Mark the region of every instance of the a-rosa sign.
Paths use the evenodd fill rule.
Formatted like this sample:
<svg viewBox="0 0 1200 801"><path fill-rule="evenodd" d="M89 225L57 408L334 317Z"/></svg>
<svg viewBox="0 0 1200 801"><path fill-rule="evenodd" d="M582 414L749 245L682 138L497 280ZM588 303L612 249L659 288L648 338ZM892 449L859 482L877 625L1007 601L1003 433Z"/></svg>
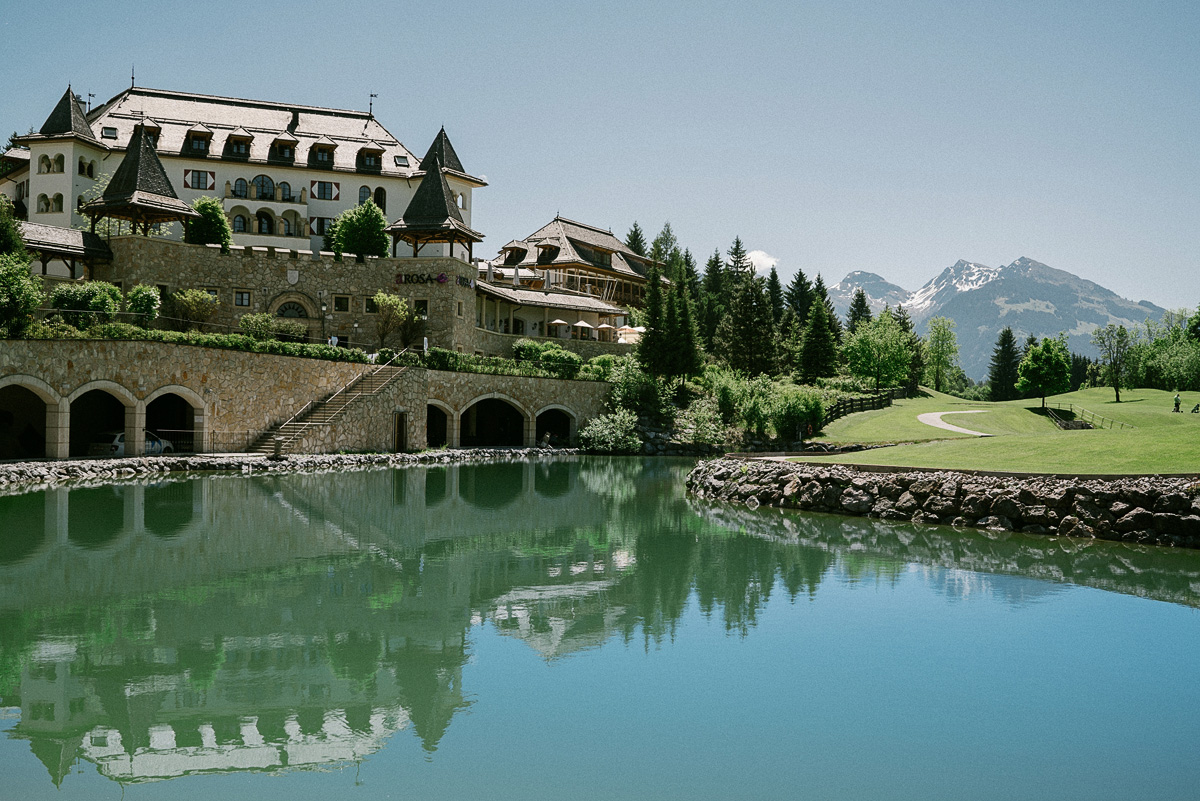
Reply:
<svg viewBox="0 0 1200 801"><path fill-rule="evenodd" d="M452 279L444 272L436 273L396 273L395 280L395 285L410 284L446 284ZM471 288L475 288L475 281L465 277L455 277L454 281L456 285Z"/></svg>

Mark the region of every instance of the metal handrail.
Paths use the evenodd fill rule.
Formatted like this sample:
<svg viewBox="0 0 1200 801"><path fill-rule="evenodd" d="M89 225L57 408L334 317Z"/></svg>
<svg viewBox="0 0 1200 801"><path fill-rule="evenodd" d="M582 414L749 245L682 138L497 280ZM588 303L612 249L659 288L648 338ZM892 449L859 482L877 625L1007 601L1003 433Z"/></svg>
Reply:
<svg viewBox="0 0 1200 801"><path fill-rule="evenodd" d="M377 365L374 370L357 376L325 399L320 401L309 401L303 409L275 430L281 431L288 425L297 421L309 407L332 403L340 395L348 390L353 386L377 375L408 351L408 347L396 354L383 365ZM281 447L288 446L317 423L305 422L287 437L282 440ZM352 397L347 395L348 400L334 413L335 417L343 411L352 402L367 393L358 392ZM371 394L376 394L388 383L396 377L393 376L382 386L376 388ZM320 424L327 425L332 418Z"/></svg>
<svg viewBox="0 0 1200 801"><path fill-rule="evenodd" d="M1067 406L1070 411L1076 414L1079 419L1084 419L1083 415L1088 415L1093 419L1086 421L1091 423L1096 427L1102 428L1107 427L1111 430L1115 425L1122 429L1126 428L1135 429L1137 426L1097 414L1081 406L1077 407L1072 403L1068 403ZM1103 422L1096 426L1094 420L1107 421L1108 425L1106 427ZM1057 402L1053 405L1059 409L1063 408L1062 402Z"/></svg>

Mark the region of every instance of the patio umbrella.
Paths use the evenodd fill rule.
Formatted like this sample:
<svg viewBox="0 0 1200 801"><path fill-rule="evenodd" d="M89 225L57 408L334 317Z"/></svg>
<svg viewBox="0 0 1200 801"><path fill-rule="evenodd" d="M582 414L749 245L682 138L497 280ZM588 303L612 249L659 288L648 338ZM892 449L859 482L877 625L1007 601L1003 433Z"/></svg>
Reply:
<svg viewBox="0 0 1200 801"><path fill-rule="evenodd" d="M615 327L613 326L606 323L596 326L597 330L604 329L612 329Z"/></svg>
<svg viewBox="0 0 1200 801"><path fill-rule="evenodd" d="M647 329L643 326L638 326L631 329L639 333L644 333Z"/></svg>
<svg viewBox="0 0 1200 801"><path fill-rule="evenodd" d="M574 325L579 327L592 328L594 327L585 321L581 320L575 323Z"/></svg>
<svg viewBox="0 0 1200 801"><path fill-rule="evenodd" d="M569 325L565 320L557 319L550 322L549 325Z"/></svg>

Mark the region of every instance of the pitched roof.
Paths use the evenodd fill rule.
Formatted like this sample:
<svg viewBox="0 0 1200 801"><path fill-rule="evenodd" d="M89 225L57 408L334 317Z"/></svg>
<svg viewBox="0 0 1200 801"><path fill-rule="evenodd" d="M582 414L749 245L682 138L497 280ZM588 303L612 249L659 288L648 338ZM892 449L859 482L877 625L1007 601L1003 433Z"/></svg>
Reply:
<svg viewBox="0 0 1200 801"><path fill-rule="evenodd" d="M191 207L179 199L160 161L150 138L142 125L137 125L134 130L124 157L112 177L100 200L85 205L85 209L94 215L107 214L117 216L123 211L135 210L139 218L149 216L158 219L176 219L199 216Z"/></svg>
<svg viewBox="0 0 1200 801"><path fill-rule="evenodd" d="M389 226L388 230L396 234L415 233L457 232L478 242L483 236L467 227L454 200L442 169L435 167L426 171L401 219Z"/></svg>
<svg viewBox="0 0 1200 801"><path fill-rule="evenodd" d="M561 291L551 291L517 288L478 281L475 286L482 292L520 306L545 307L597 313L603 315L625 315L626 311L592 296Z"/></svg>
<svg viewBox="0 0 1200 801"><path fill-rule="evenodd" d="M85 113L69 85L67 90L41 127L39 133L44 136L76 135L92 140L96 139L87 121Z"/></svg>
<svg viewBox="0 0 1200 801"><path fill-rule="evenodd" d="M18 223L21 236L29 250L60 254L70 256L104 259L112 259L112 252L103 238L91 232L22 221Z"/></svg>
<svg viewBox="0 0 1200 801"><path fill-rule="evenodd" d="M431 170L435 162L441 166L459 173L467 174L447 135L443 126L420 163L420 170Z"/></svg>
<svg viewBox="0 0 1200 801"><path fill-rule="evenodd" d="M231 133L240 127L251 138L249 161L268 162L274 141L291 141L295 146L296 163L304 164L311 147L324 137L323 145L334 146L334 170L356 171L356 158L360 145L373 141L384 147L384 174L410 176L412 168L395 167L393 155L407 156L411 165L417 164L417 158L371 115L366 112L134 87L123 91L92 112L88 117L96 132L102 127L116 128L118 149L132 134L132 129L144 117L151 117L163 127L158 141L161 153L179 153L184 146L188 129L199 121L213 131L210 153L222 153Z"/></svg>
<svg viewBox="0 0 1200 801"><path fill-rule="evenodd" d="M533 246L551 244L560 249L550 261L544 261L540 253L530 249L521 262L521 266L536 265L543 267L578 264L631 277L644 278L650 260L639 256L609 231L557 216L550 223L524 239ZM610 264L598 264L584 257L579 251L580 247L611 253Z"/></svg>

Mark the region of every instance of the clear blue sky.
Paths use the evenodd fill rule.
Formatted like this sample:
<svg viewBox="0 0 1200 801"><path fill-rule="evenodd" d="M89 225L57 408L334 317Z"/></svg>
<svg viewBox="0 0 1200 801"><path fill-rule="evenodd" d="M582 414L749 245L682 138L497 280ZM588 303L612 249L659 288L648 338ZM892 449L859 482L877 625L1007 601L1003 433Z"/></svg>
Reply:
<svg viewBox="0 0 1200 801"><path fill-rule="evenodd" d="M1200 296L1200 3L1192 2L762 2L426 3L334 2L151 4L113 2L21 4L0 19L9 78L0 99L0 131L40 126L68 82L101 102L127 86L132 62L141 86L359 109L377 92L376 116L411 149L421 154L444 123L467 169L491 182L475 199L474 226L486 234L484 253L537 228L557 213L625 233L635 219L653 235L667 219L700 260L740 235L749 248L774 256L785 279L798 267L835 282L851 269L869 270L912 290L960 258L998 266L1025 255L1100 283L1130 298L1195 308Z"/></svg>

